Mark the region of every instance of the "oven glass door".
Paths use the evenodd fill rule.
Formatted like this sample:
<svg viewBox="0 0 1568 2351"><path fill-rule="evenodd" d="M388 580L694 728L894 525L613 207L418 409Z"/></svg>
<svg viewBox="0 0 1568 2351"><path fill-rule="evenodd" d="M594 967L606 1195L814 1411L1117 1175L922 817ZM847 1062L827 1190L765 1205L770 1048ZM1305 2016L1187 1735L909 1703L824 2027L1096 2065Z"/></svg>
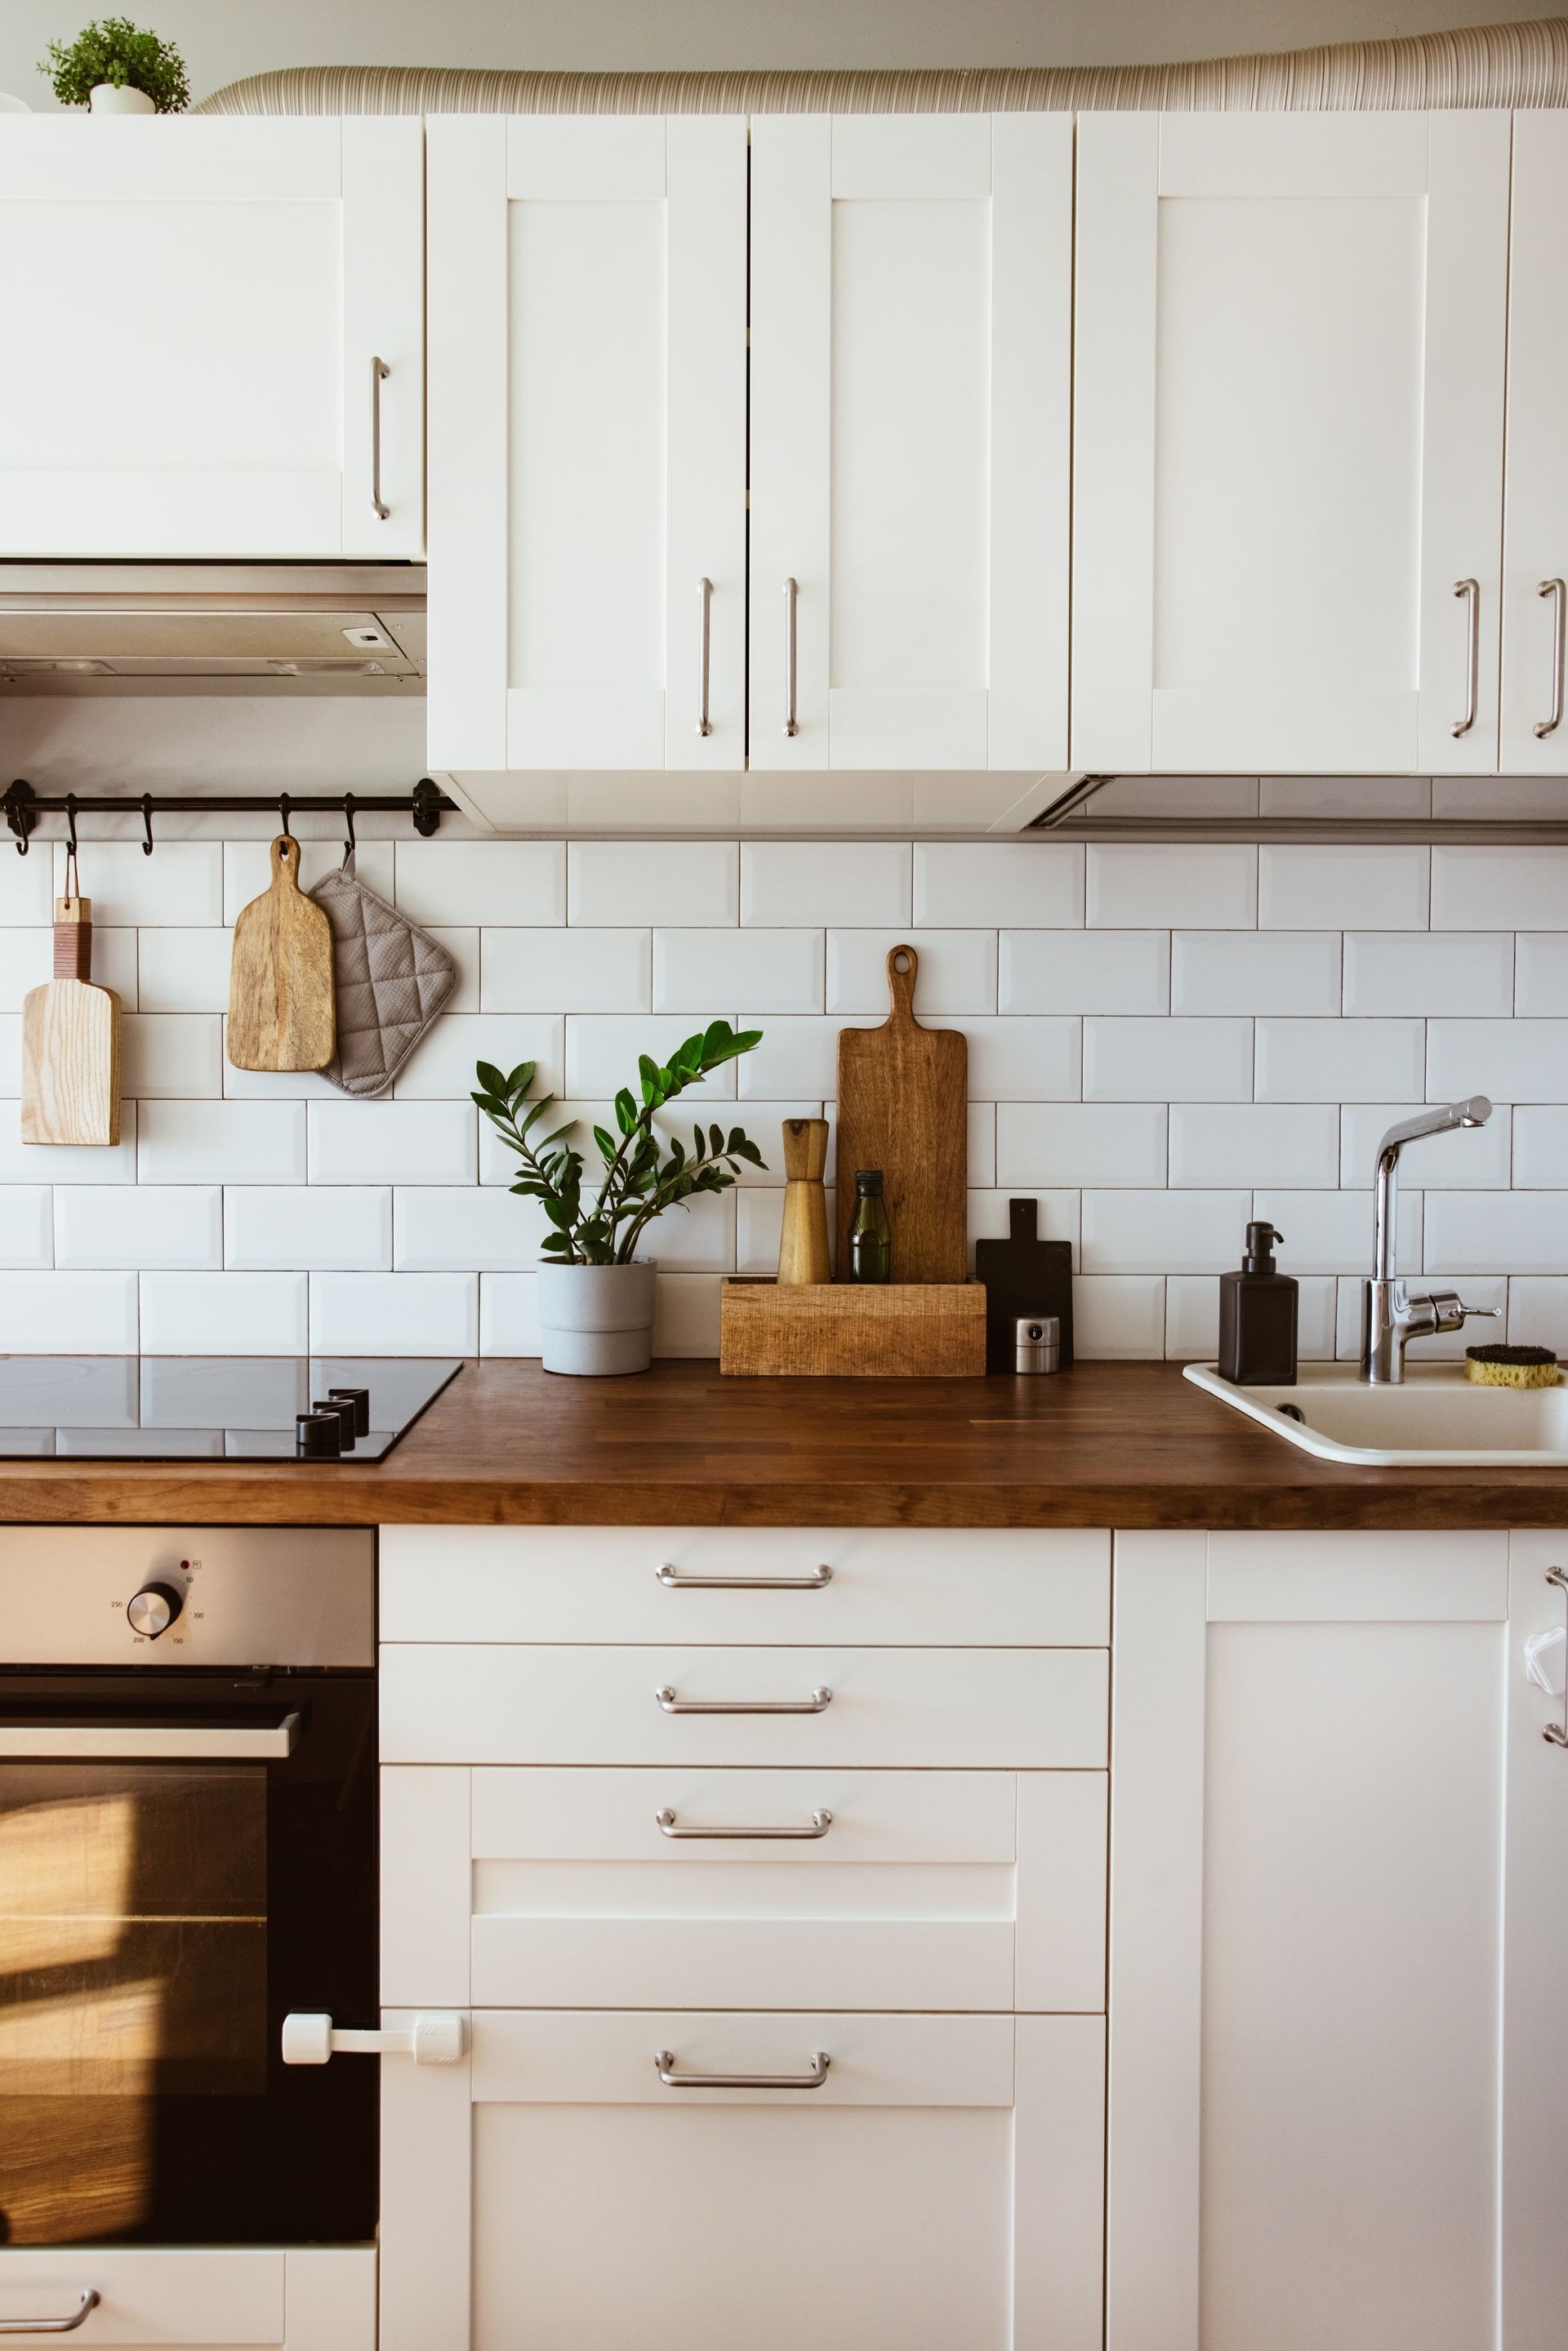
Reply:
<svg viewBox="0 0 1568 2351"><path fill-rule="evenodd" d="M346 2022L375 2018L375 1684L371 1674L206 1675L0 1675L0 2244L349 2242L372 2236L377 2208L377 2066L366 2061L304 2070L281 2065L281 2020L292 2007L328 2011Z"/></svg>

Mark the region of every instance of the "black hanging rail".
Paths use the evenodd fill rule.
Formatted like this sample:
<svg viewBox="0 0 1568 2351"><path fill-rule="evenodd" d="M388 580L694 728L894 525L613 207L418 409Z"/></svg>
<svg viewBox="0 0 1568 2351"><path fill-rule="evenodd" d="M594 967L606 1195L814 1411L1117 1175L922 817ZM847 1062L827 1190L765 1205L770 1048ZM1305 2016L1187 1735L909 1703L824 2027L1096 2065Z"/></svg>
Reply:
<svg viewBox="0 0 1568 2351"><path fill-rule="evenodd" d="M180 813L215 814L277 814L286 831L292 814L304 811L344 814L351 835L354 818L370 812L409 815L417 834L426 839L437 832L443 814L455 811L457 804L427 776L407 793L392 795L298 795L281 791L274 795L157 795L120 796L40 795L24 779L15 779L0 799L18 854L27 854L30 837L45 814L63 813L74 840L76 818L86 813L141 814L144 829L143 851L150 855L153 850L152 819L158 815Z"/></svg>

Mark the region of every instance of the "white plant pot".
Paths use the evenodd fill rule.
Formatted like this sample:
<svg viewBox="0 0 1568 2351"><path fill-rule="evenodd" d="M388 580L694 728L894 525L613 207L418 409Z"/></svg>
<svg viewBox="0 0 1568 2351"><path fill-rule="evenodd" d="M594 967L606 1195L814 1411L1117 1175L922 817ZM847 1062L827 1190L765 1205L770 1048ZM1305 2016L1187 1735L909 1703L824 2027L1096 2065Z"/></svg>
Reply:
<svg viewBox="0 0 1568 2351"><path fill-rule="evenodd" d="M90 90L89 110L95 114L151 116L156 113L155 102L143 92L131 87L103 84L95 86Z"/></svg>
<svg viewBox="0 0 1568 2351"><path fill-rule="evenodd" d="M588 1376L612 1376L644 1372L651 1366L655 1291L655 1264L641 1259L624 1265L591 1266L539 1262L538 1295L543 1368L549 1372Z"/></svg>

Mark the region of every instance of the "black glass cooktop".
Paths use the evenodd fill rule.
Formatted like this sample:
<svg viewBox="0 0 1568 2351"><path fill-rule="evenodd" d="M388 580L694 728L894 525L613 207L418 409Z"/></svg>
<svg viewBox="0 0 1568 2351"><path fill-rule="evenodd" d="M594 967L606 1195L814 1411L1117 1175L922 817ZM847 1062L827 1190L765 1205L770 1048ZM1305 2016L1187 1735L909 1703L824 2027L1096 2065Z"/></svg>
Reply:
<svg viewBox="0 0 1568 2351"><path fill-rule="evenodd" d="M343 1449L333 1458L348 1464L381 1460L462 1367L461 1361L384 1358L19 1356L0 1356L0 1458L68 1456L84 1458L246 1458L291 1461L300 1458L298 1419L336 1389L369 1391L360 1408L361 1428L348 1443L349 1418L343 1417Z"/></svg>

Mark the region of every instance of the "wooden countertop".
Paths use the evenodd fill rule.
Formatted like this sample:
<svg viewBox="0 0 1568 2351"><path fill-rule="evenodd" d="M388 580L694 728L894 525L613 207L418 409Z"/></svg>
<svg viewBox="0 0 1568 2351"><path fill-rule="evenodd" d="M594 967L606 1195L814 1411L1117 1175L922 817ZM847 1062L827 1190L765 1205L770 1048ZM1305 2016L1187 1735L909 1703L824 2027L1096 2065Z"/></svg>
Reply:
<svg viewBox="0 0 1568 2351"><path fill-rule="evenodd" d="M1568 1524L1568 1472L1504 1468L1358 1469L1320 1461L1270 1437L1162 1364L1088 1363L1049 1379L725 1380L711 1362L663 1362L647 1376L594 1382L545 1375L535 1363L469 1364L382 1465L0 1461L0 1522L630 1524L1051 1526L1145 1528L1547 1527Z"/></svg>

